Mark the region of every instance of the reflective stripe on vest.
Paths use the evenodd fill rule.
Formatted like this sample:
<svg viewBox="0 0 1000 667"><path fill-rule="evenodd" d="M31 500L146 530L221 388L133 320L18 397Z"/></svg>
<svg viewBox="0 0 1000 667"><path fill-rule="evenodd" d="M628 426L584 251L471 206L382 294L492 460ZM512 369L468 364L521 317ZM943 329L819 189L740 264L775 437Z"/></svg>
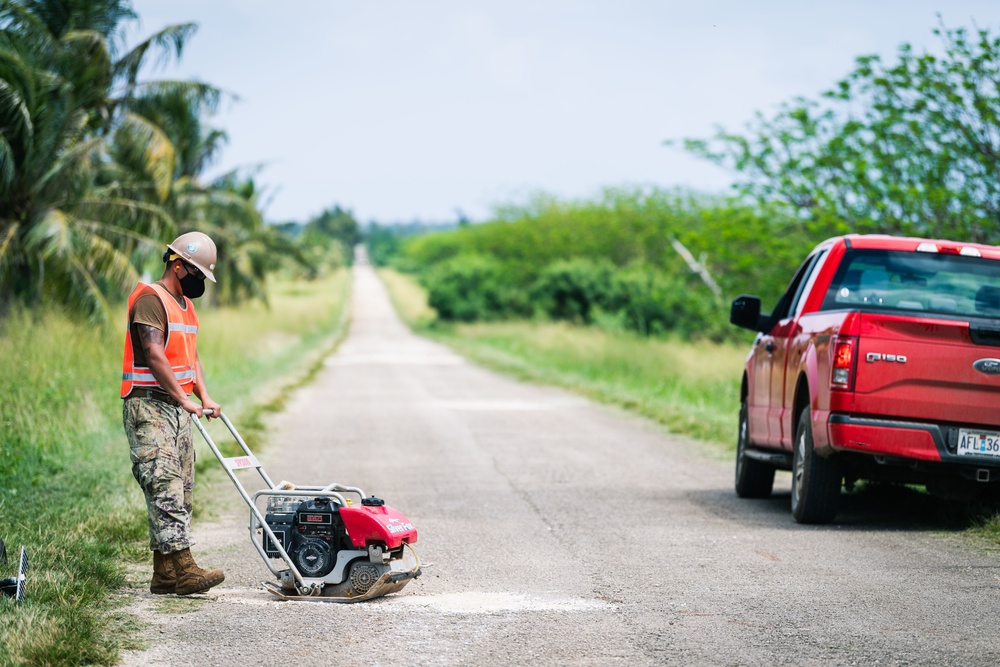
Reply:
<svg viewBox="0 0 1000 667"><path fill-rule="evenodd" d="M131 380L134 384L139 385L159 386L152 373L147 367L133 366L134 370L139 372L123 373L123 380ZM186 380L192 380L196 379L196 371L185 371L179 372L175 371L174 376L181 385Z"/></svg>
<svg viewBox="0 0 1000 667"><path fill-rule="evenodd" d="M174 377L186 394L192 393L196 377L197 354L196 349L196 338L198 330L198 319L191 301L185 297L186 309L181 307L171 295L161 286L140 283L133 291L128 300L128 310L130 314L137 299L146 294L156 294L163 305L167 315L168 323L164 348L167 359L171 366ZM155 388L166 391L157 381L149 367L136 365L133 356L130 320L126 332L122 374L121 397L125 397L135 388Z"/></svg>

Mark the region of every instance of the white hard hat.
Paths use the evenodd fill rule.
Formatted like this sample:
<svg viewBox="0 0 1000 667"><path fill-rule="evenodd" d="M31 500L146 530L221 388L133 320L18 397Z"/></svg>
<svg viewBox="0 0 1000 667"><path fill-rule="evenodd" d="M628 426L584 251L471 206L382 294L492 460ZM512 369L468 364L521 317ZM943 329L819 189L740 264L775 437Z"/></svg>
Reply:
<svg viewBox="0 0 1000 667"><path fill-rule="evenodd" d="M179 258L199 269L209 281L216 282L213 272L217 261L217 250L214 241L204 233L198 232L188 232L177 237L168 247L173 253L168 257L169 261Z"/></svg>

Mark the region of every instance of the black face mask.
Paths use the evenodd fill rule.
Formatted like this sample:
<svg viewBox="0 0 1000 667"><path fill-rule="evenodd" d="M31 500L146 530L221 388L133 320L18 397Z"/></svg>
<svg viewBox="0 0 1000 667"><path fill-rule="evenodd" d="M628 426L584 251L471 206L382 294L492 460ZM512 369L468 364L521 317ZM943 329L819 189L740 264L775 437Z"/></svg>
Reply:
<svg viewBox="0 0 1000 667"><path fill-rule="evenodd" d="M204 277L199 277L189 272L184 277L179 279L183 295L191 299L195 299L201 297L205 291L205 281Z"/></svg>

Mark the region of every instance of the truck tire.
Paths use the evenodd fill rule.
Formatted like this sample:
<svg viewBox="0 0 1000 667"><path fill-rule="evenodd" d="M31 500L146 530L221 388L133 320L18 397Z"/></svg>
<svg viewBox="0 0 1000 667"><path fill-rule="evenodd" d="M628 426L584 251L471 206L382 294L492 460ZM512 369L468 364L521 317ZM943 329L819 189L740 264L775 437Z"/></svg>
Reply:
<svg viewBox="0 0 1000 667"><path fill-rule="evenodd" d="M798 523L811 524L825 524L834 520L838 508L843 476L841 466L836 458L822 458L815 453L810 412L807 407L800 415L796 431L793 455L793 473L791 499L791 506L793 517Z"/></svg>
<svg viewBox="0 0 1000 667"><path fill-rule="evenodd" d="M775 467L764 462L748 458L745 453L749 444L748 433L748 407L744 400L740 410L735 475L735 488L737 496L741 498L769 498L772 492L775 473Z"/></svg>

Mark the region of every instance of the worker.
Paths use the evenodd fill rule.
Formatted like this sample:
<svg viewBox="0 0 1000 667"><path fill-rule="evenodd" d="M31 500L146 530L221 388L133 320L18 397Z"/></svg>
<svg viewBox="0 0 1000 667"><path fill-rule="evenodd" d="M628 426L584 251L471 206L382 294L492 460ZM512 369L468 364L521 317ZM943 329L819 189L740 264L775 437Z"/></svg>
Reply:
<svg viewBox="0 0 1000 667"><path fill-rule="evenodd" d="M150 548L153 553L153 576L149 590L154 594L190 595L208 590L224 581L222 570L205 571L198 566L190 553L194 471L194 447L191 415L217 417L222 407L209 396L196 346L199 322L192 301L205 293L205 279L213 281L218 249L212 239L200 232L188 232L170 243L162 258L166 266L160 280L151 284L139 283L128 299L128 325L125 342L121 391L124 427L129 443L133 474L143 491L147 505ZM191 399L192 394L200 400L200 404Z"/></svg>

